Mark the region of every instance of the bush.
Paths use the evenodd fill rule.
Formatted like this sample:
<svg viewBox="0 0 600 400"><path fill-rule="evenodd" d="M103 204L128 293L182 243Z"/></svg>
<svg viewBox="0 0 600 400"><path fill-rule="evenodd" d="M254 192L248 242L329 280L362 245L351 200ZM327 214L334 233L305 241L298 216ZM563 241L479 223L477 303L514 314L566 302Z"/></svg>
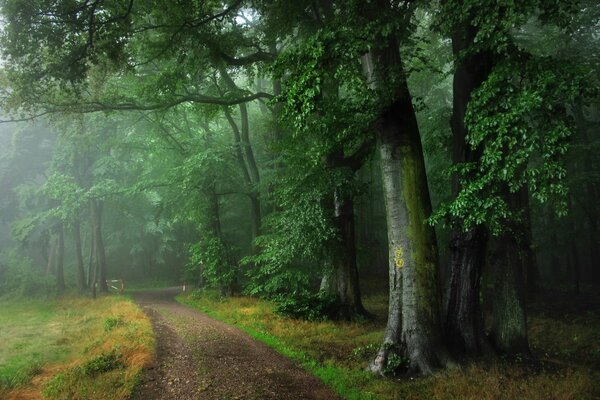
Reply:
<svg viewBox="0 0 600 400"><path fill-rule="evenodd" d="M32 260L19 254L18 251L14 250L9 252L2 254L2 279L0 279L0 296L10 295L14 295L26 297L40 297L52 295L55 291L55 286L54 277L47 275L39 268L34 268Z"/></svg>
<svg viewBox="0 0 600 400"><path fill-rule="evenodd" d="M285 316L313 321L331 318L337 309L335 296L319 294L314 294L306 292L294 293L276 298L277 305L275 309L277 313Z"/></svg>

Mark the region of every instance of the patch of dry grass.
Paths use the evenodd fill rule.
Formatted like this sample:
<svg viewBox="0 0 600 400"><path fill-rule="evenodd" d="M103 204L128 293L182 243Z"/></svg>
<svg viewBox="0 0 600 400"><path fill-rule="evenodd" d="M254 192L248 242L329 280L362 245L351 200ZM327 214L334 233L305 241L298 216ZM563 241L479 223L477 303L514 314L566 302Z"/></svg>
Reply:
<svg viewBox="0 0 600 400"><path fill-rule="evenodd" d="M41 304L37 306L46 311L47 317L37 324L14 324L10 335L20 337L18 350L25 354L32 351L39 353L40 366L29 382L23 382L14 389L4 391L2 397L10 400L47 398L52 399L127 399L139 379L142 368L152 360L154 350L154 342L150 320L131 300L115 297L103 297L96 300L76 298L64 299L53 303L47 311L48 304ZM118 354L117 368L94 374L84 374L84 367L100 356L111 353ZM43 332L47 336L43 343L47 345L42 349L35 338L36 332ZM122 322L107 328L106 320L117 319ZM31 304L31 311L35 316L35 304Z"/></svg>

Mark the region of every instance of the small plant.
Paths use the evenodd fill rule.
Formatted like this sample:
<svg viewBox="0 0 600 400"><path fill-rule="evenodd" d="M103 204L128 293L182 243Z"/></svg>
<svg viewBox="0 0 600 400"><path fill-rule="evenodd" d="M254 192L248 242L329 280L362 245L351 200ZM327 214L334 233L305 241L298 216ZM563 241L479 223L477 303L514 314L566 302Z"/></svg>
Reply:
<svg viewBox="0 0 600 400"><path fill-rule="evenodd" d="M114 350L108 353L104 353L91 359L81 366L83 374L86 376L94 376L106 372L121 368L124 366L121 360L120 361L121 355Z"/></svg>
<svg viewBox="0 0 600 400"><path fill-rule="evenodd" d="M276 300L277 304L275 311L279 314L290 317L312 321L325 319L331 317L332 313L335 308L335 296L327 296L320 294L314 294L303 292L301 293L295 293L291 295L282 296Z"/></svg>
<svg viewBox="0 0 600 400"><path fill-rule="evenodd" d="M395 352L391 352L388 356L386 365L383 372L387 375L392 375L400 371L405 370L409 367L410 362L408 358L402 356Z"/></svg>
<svg viewBox="0 0 600 400"><path fill-rule="evenodd" d="M105 333L106 332L108 332L119 326L122 326L126 324L122 315L118 315L120 316L106 318L103 323Z"/></svg>
<svg viewBox="0 0 600 400"><path fill-rule="evenodd" d="M358 347L353 350L352 354L352 358L358 361L373 358L377 352L379 348L379 344L375 343L370 343L370 344L363 346Z"/></svg>

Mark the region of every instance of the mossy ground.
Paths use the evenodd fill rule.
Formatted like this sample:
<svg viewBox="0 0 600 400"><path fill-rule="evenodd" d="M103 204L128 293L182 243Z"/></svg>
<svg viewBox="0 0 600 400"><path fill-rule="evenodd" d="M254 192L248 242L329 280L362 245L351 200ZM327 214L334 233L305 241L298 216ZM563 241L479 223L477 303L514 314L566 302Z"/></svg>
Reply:
<svg viewBox="0 0 600 400"><path fill-rule="evenodd" d="M381 379L373 376L365 370L383 337L387 307L385 293L364 296L364 306L378 317L373 322L353 323L324 321L312 322L285 318L274 313L274 305L260 299L245 297L221 298L209 292L199 297L179 296L180 301L203 311L216 318L236 326L302 364L336 390L343 398L352 399L511 399L519 398L536 399L591 399L600 397L600 369L597 364L578 358L578 354L594 354L600 350L600 310L578 313L568 319L539 313L534 307L530 319L530 338L537 361L533 362L523 359L500 360L492 365L475 364L465 367L448 369L426 378L405 377ZM551 359L546 357L546 352L558 348Z"/></svg>
<svg viewBox="0 0 600 400"><path fill-rule="evenodd" d="M52 301L0 302L0 393L0 399L36 399L40 398L57 399L126 399L139 379L142 368L152 360L154 341L150 322L140 309L128 299L110 296L96 299L68 298Z"/></svg>

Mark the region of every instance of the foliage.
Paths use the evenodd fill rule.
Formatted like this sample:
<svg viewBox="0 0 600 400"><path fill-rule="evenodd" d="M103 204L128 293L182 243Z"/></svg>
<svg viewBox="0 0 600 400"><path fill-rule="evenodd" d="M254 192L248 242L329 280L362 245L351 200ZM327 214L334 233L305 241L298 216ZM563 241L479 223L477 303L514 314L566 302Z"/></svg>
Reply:
<svg viewBox="0 0 600 400"><path fill-rule="evenodd" d="M99 374L111 371L119 368L123 368L124 365L120 359L123 356L119 354L113 349L113 350L107 353L103 353L87 361L81 366L83 374L87 376L95 376Z"/></svg>
<svg viewBox="0 0 600 400"><path fill-rule="evenodd" d="M6 296L27 298L48 297L55 293L55 283L53 278L45 274L33 265L32 260L25 256L17 249L13 249L4 253L0 259L0 263L4 266L2 272L2 279L0 282L0 297Z"/></svg>
<svg viewBox="0 0 600 400"><path fill-rule="evenodd" d="M466 119L469 128L468 143L473 149L483 147L482 157L475 163L457 165L455 170L461 178L462 189L454 201L441 207L437 213L437 218L443 214L462 218L466 229L486 222L495 234L506 228L509 221L520 219L506 202L506 192L515 193L524 187L528 187L534 199L543 203L553 199L556 203L557 210L561 215L566 212L565 157L574 127L572 118L567 113L567 106L575 101L584 92L585 78L573 65L555 64L551 59L525 58L498 64L487 80L472 97Z"/></svg>
<svg viewBox="0 0 600 400"><path fill-rule="evenodd" d="M206 235L197 243L190 246L190 251L189 262L186 269L186 279L191 282L199 280L201 276L209 286L225 290L229 290L236 279L238 272L235 264L231 262L230 250L221 239L206 232Z"/></svg>
<svg viewBox="0 0 600 400"><path fill-rule="evenodd" d="M336 300L335 296L330 296L319 293L316 294L308 292L294 292L279 296L274 299L276 303L275 312L284 316L305 319L311 321L319 320L330 317L335 313L336 307Z"/></svg>

